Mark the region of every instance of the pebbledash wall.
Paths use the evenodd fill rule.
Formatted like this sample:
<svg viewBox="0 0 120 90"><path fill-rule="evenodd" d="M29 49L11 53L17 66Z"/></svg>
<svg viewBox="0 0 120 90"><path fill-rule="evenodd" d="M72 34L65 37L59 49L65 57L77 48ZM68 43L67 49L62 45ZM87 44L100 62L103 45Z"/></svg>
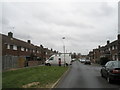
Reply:
<svg viewBox="0 0 120 90"><path fill-rule="evenodd" d="M29 39L27 42L17 39L13 37L13 33L11 32L9 32L8 35L6 35L0 34L0 35L2 38L2 70L6 70L16 68L21 68L29 66L34 66L43 64L46 59L47 58L48 58L53 54L56 52L48 49L49 48L44 48L42 45L38 46L33 45Z"/></svg>

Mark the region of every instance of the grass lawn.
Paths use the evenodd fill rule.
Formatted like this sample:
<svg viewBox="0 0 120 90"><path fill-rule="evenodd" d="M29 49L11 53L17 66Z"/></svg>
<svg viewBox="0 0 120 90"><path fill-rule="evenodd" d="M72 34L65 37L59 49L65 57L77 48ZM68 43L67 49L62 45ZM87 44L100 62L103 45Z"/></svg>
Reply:
<svg viewBox="0 0 120 90"><path fill-rule="evenodd" d="M23 86L27 86L27 88L50 88L52 84L54 84L62 75L68 68L68 67L51 66L50 66L37 66L39 67L25 68L16 70L8 71L2 73L2 84L3 86L1 87L6 88L23 88ZM35 85L37 84L35 84L28 86L27 85L31 83L36 82L40 84Z"/></svg>

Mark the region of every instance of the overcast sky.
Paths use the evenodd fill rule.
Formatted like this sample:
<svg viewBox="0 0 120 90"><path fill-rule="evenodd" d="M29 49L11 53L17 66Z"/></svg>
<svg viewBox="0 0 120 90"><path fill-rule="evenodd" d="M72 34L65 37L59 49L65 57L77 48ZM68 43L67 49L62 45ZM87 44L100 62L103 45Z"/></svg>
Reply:
<svg viewBox="0 0 120 90"><path fill-rule="evenodd" d="M63 52L63 44L65 44L67 52L75 52L83 54L88 54L88 51L98 47L98 45L104 46L105 45L107 40L113 41L117 39L118 29L118 3L116 2L66 2L60 1L62 2L8 2L2 3L2 32L0 32L7 35L8 31L12 31L14 33L14 37L18 39L25 40L23 41L31 40L32 43L39 46L41 44L45 47L49 48L49 49L53 48L53 50L57 50L61 52ZM66 37L63 41L62 37Z"/></svg>

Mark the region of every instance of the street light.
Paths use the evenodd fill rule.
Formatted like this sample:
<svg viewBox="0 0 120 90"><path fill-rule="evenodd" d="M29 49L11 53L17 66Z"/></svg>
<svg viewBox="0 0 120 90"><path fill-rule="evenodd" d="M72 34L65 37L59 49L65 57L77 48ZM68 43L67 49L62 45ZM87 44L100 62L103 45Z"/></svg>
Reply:
<svg viewBox="0 0 120 90"><path fill-rule="evenodd" d="M64 57L64 67L65 65L65 46L64 41L65 37L61 38L63 39L63 45Z"/></svg>

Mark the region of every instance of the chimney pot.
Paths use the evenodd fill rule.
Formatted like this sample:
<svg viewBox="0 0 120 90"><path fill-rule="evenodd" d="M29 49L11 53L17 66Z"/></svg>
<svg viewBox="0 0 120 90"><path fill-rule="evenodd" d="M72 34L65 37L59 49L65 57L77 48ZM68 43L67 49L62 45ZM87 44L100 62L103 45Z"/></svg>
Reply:
<svg viewBox="0 0 120 90"><path fill-rule="evenodd" d="M43 45L40 45L41 48L43 48Z"/></svg>
<svg viewBox="0 0 120 90"><path fill-rule="evenodd" d="M108 40L107 43L108 44L111 42Z"/></svg>
<svg viewBox="0 0 120 90"><path fill-rule="evenodd" d="M120 34L118 34L118 40L120 40Z"/></svg>
<svg viewBox="0 0 120 90"><path fill-rule="evenodd" d="M30 45L31 41L30 40L27 41Z"/></svg>
<svg viewBox="0 0 120 90"><path fill-rule="evenodd" d="M13 33L12 32L8 32L8 36L12 38L13 37Z"/></svg>
<svg viewBox="0 0 120 90"><path fill-rule="evenodd" d="M102 47L100 46L99 44L98 48Z"/></svg>

